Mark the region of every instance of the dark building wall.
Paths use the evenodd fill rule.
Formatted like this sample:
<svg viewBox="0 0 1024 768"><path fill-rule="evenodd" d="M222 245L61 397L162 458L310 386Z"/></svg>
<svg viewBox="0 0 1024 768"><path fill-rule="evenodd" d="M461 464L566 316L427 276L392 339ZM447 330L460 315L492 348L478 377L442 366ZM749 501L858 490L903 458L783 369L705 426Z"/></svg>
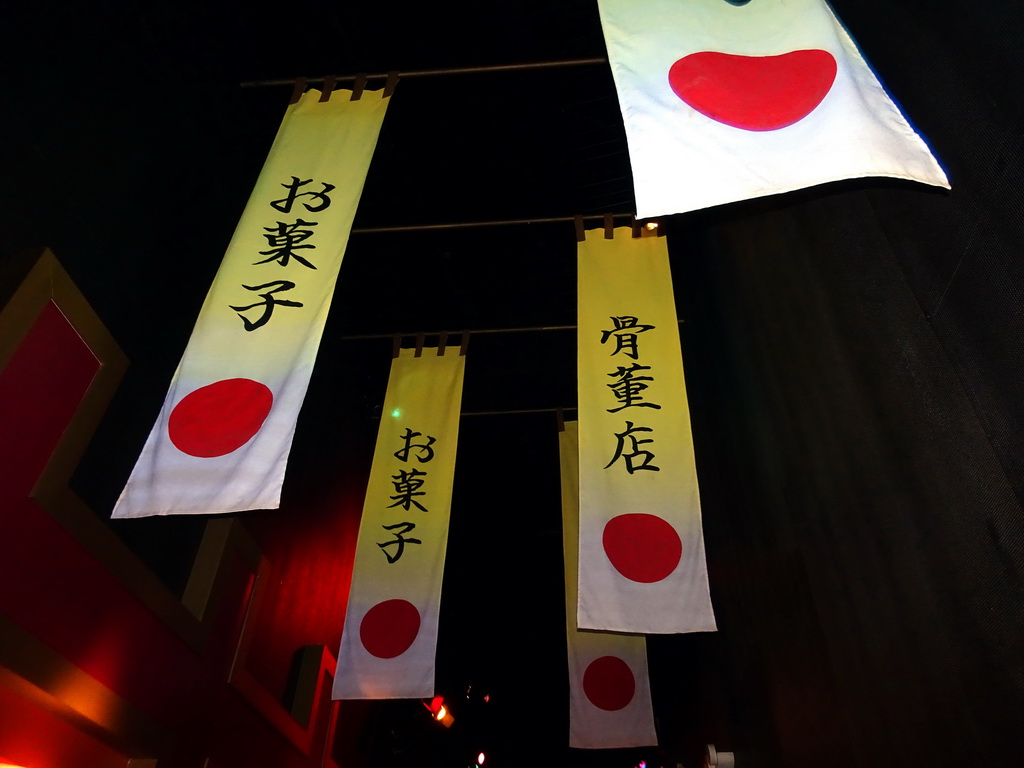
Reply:
<svg viewBox="0 0 1024 768"><path fill-rule="evenodd" d="M128 760L183 766L327 766L338 709L327 698L334 658L318 647L306 650L306 665L291 675L292 691L285 691L292 656L321 637L303 625L257 634L263 615L280 615L282 600L295 604L295 594L267 589L268 583L284 584L291 573L281 543L271 549L280 566L275 569L236 521L224 517L207 522L198 553L181 555L192 570L182 595L170 591L68 487L68 479L125 367L120 351L49 252L26 262L31 271L0 313L0 541L4 548L0 594L0 755L15 765L43 768L125 765ZM268 643L283 670L279 680L257 662ZM332 560L337 583L344 583L352 560L337 550ZM290 584L309 603L322 595Z"/></svg>
<svg viewBox="0 0 1024 768"><path fill-rule="evenodd" d="M1021 61L1016 54L1024 28L1019 8L1004 4L979 12L957 4L837 4L836 8L896 98L929 139L954 184L949 194L895 181L850 182L675 220L674 265L686 326L684 352L693 397L709 555L724 640L738 660L752 655L777 727L779 752L764 764L900 765L1019 764L1024 757L1024 626L1022 622L1021 397L1022 252L1024 205L1020 191ZM791 583L793 563L806 575L803 588ZM787 604L784 593L806 591ZM737 694L750 683L736 678Z"/></svg>

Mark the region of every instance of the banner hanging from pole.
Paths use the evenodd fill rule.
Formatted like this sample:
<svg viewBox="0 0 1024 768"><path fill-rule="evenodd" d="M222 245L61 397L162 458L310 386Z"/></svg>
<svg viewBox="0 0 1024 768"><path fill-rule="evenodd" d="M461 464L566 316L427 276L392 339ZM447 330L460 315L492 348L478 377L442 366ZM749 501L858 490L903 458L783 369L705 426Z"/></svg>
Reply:
<svg viewBox="0 0 1024 768"><path fill-rule="evenodd" d="M576 422L566 422L564 431L559 434L566 600L566 608L570 694L570 747L593 749L657 745L647 666L646 641L644 636L578 631L576 622L579 520L578 453L578 431Z"/></svg>
<svg viewBox="0 0 1024 768"><path fill-rule="evenodd" d="M707 577L697 480L676 313L665 237L632 237L630 228L617 228L611 240L600 230L588 230L578 249L578 359L580 511L578 627L634 633L674 633L716 630Z"/></svg>
<svg viewBox="0 0 1024 768"><path fill-rule="evenodd" d="M745 199L790 191L831 181L868 176L894 177L949 188L947 177L920 136L911 128L824 0L755 0L746 4L729 0L599 0L601 21L624 120L634 180L638 218L645 218L689 211Z"/></svg>
<svg viewBox="0 0 1024 768"><path fill-rule="evenodd" d="M336 90L327 101L311 89L289 108L206 298L159 415L113 512L115 519L183 513L224 513L244 510L277 508L297 416L306 392L361 191L389 100L382 92L365 92L355 101L348 90Z"/></svg>
<svg viewBox="0 0 1024 768"><path fill-rule="evenodd" d="M433 696L438 617L451 503L465 360L454 347L445 354L443 348L425 348L418 358L413 349L403 350L393 362L363 509L333 692L334 699L424 698Z"/></svg>

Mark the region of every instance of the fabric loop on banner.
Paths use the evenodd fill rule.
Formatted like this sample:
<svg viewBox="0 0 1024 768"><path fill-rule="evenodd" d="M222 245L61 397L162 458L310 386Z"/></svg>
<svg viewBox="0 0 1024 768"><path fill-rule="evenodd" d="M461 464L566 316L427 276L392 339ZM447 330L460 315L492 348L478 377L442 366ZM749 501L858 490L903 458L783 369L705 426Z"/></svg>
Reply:
<svg viewBox="0 0 1024 768"><path fill-rule="evenodd" d="M795 190L831 181L868 176L896 177L949 188L945 173L888 95L824 0L759 1L741 4L711 0L663 2L656 0L599 0L600 16L624 122L634 180L638 219L680 213L745 199Z"/></svg>
<svg viewBox="0 0 1024 768"><path fill-rule="evenodd" d="M344 97L321 101L319 91L311 89L289 106L269 154L211 286L155 424L112 515L121 518L182 513L225 513L244 510L277 508L296 421L308 385L355 212L388 103L378 92L353 103Z"/></svg>
<svg viewBox="0 0 1024 768"><path fill-rule="evenodd" d="M602 230L588 230L586 240L578 245L578 349L580 533L578 627L647 634L716 630L709 592L696 470L674 299L665 237L632 238L631 228L619 228L613 240L606 239Z"/></svg>
<svg viewBox="0 0 1024 768"><path fill-rule="evenodd" d="M465 362L464 356L438 354L437 348L403 349L392 364L363 510L333 692L334 699L428 698L434 694L434 671L440 598L448 531Z"/></svg>

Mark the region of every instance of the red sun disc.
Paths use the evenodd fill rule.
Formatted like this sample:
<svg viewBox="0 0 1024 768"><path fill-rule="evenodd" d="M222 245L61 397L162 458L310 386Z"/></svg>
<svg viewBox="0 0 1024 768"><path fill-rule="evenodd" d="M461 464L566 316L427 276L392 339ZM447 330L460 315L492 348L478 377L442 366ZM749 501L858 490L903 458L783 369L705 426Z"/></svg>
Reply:
<svg viewBox="0 0 1024 768"><path fill-rule="evenodd" d="M397 657L407 651L417 637L421 622L420 613L412 603L401 599L392 599L374 605L364 616L360 624L360 640L365 649L373 656L386 659Z"/></svg>
<svg viewBox="0 0 1024 768"><path fill-rule="evenodd" d="M682 553L682 543L675 529L665 519L650 514L635 513L616 516L607 523L603 532L603 547L610 562L621 575L635 582L650 583L661 581L672 573L679 564Z"/></svg>
<svg viewBox="0 0 1024 768"><path fill-rule="evenodd" d="M173 444L181 451L192 456L207 458L225 455L238 449L251 439L261 428L271 409L274 395L266 385L249 379L237 378L218 381L195 390L179 401L170 414L168 425L168 435Z"/></svg>
<svg viewBox="0 0 1024 768"><path fill-rule="evenodd" d="M668 78L673 91L689 106L713 120L748 131L771 131L786 127L806 117L821 103L833 85L837 71L836 59L825 50L812 49L795 51L775 56L745 56L708 51L691 54L676 61L669 70Z"/></svg>
<svg viewBox="0 0 1024 768"><path fill-rule="evenodd" d="M591 662L585 670L583 678L583 690L589 701L600 709L607 711L618 711L628 706L635 696L636 683L631 668L621 659L614 656L603 656Z"/></svg>

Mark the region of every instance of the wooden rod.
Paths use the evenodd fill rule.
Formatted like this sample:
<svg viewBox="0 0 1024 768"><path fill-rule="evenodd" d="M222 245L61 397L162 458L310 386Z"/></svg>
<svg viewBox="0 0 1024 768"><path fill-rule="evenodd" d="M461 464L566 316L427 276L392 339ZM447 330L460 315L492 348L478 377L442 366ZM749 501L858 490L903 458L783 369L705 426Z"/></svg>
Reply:
<svg viewBox="0 0 1024 768"><path fill-rule="evenodd" d="M414 70L398 72L397 78L431 77L502 72L522 71L608 64L608 60L604 56L587 58L486 66ZM241 82L240 86L244 88L294 85L296 77L246 81ZM359 75L334 76L335 82L355 82ZM394 73L385 72L364 75L368 79L386 79ZM312 84L322 84L326 78L307 78L306 82Z"/></svg>
<svg viewBox="0 0 1024 768"><path fill-rule="evenodd" d="M406 225L391 225L376 227L355 227L351 230L351 234L368 234L460 229L481 228L499 226L507 226L573 222L578 218L573 216L560 216L556 217L548 217L517 219L499 219L483 221L475 221ZM586 221L599 221L604 222L606 214L595 214L579 217ZM632 220L635 214L631 213L615 213L612 218Z"/></svg>

